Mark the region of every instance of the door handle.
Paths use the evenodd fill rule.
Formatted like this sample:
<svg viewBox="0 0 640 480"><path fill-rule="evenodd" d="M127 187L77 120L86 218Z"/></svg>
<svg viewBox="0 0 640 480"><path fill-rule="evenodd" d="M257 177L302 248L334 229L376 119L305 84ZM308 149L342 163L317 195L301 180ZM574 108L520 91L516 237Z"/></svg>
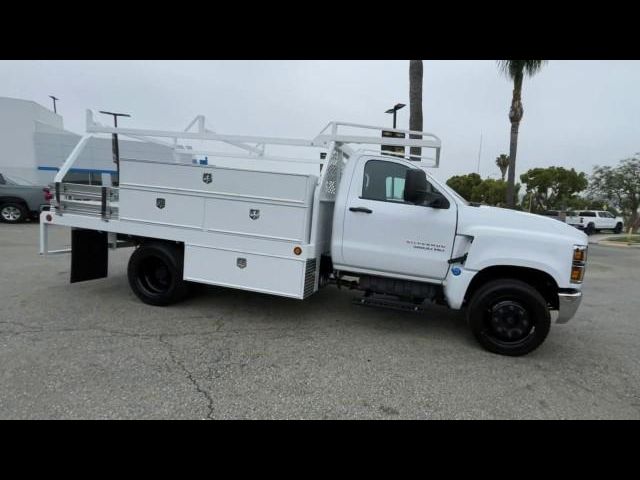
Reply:
<svg viewBox="0 0 640 480"><path fill-rule="evenodd" d="M358 212L370 214L373 211L369 209L364 207L350 207L349 210L353 212Z"/></svg>

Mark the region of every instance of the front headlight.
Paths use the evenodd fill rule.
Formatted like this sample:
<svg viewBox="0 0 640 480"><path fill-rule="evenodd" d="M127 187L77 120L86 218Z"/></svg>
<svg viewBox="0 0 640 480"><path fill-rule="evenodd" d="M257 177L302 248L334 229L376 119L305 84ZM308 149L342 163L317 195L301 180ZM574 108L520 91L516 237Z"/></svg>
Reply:
<svg viewBox="0 0 640 480"><path fill-rule="evenodd" d="M570 279L570 283L582 283L584 276L586 265L587 256L587 252L588 246L574 245L572 264Z"/></svg>

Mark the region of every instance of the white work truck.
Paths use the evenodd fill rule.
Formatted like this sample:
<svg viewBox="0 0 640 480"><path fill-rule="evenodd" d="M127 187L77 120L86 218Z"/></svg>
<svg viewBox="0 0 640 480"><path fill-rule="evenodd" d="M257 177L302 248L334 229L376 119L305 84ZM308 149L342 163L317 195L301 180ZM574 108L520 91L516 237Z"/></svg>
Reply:
<svg viewBox="0 0 640 480"><path fill-rule="evenodd" d="M585 234L563 223L537 215L471 204L428 173L439 166L441 143L435 135L423 132L332 122L313 140L223 135L206 129L201 115L183 132L106 127L95 122L91 112L87 111L87 132L56 175L51 210L41 214L41 255L70 251L48 249L48 231L51 226L71 227L71 282L107 277L108 249L135 246L128 265L128 277L132 290L145 304L168 305L185 298L193 282L241 289L303 300L327 284L363 291L359 304L420 312L431 302L466 311L467 322L480 344L490 351L507 355L524 355L539 346L549 333L552 311L558 311L556 322L563 323L573 317L580 303L588 243ZM68 184L64 180L91 135L118 134L163 144L173 149L173 161L117 157L119 176L118 187ZM265 155L265 145L323 149L327 155L313 158ZM178 142L191 141L216 142L242 149L242 153L198 150Z"/></svg>

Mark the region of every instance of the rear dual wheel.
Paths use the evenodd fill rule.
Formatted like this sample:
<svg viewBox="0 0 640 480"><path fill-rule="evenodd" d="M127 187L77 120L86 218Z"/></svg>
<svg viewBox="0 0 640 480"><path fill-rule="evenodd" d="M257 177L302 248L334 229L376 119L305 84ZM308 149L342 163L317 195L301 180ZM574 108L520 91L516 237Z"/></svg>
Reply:
<svg viewBox="0 0 640 480"><path fill-rule="evenodd" d="M517 356L524 355L534 350L543 343L549 332L551 320L547 303L540 293L530 285L521 281L513 279L492 280L477 290L473 295L467 309L467 320L475 337L484 348L494 353L511 356Z"/></svg>
<svg viewBox="0 0 640 480"><path fill-rule="evenodd" d="M164 306L176 303L186 298L189 292L189 284L183 280L183 268L184 250L181 245L165 242L151 242L143 244L136 249L130 258L128 266L128 277L131 288L138 298L145 303L156 306Z"/></svg>

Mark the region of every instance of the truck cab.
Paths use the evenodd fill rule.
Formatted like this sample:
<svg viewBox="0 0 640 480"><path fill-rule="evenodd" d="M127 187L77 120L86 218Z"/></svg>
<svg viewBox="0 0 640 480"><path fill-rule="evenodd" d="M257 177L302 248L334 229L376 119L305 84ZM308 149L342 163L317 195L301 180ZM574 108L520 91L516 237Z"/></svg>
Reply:
<svg viewBox="0 0 640 480"><path fill-rule="evenodd" d="M397 295L411 302L427 298L443 303L454 309L466 308L469 322L481 343L499 353L518 354L537 342L526 335L533 323L538 322L538 335L543 339L549 329L544 327L549 310L559 310L557 322L566 322L573 316L579 304L588 241L585 234L561 222L543 216L469 203L428 173L430 168L422 163L392 157L363 155L351 159L345 168L335 204L331 248L332 265L339 273L358 277L370 294ZM488 309L494 312L488 318L484 311Z"/></svg>

